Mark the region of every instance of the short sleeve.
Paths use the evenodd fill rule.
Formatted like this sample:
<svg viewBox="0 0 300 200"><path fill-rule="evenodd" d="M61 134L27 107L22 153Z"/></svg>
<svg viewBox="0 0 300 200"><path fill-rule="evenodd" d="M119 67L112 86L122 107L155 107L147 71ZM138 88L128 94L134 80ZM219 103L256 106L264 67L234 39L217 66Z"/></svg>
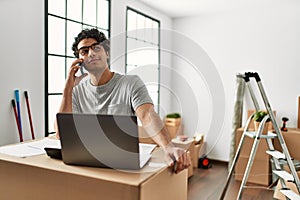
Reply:
<svg viewBox="0 0 300 200"><path fill-rule="evenodd" d="M131 95L131 103L134 110L136 111L137 108L143 104L148 103L154 104L153 103L153 102L144 83L143 82L138 76L133 76L133 87Z"/></svg>

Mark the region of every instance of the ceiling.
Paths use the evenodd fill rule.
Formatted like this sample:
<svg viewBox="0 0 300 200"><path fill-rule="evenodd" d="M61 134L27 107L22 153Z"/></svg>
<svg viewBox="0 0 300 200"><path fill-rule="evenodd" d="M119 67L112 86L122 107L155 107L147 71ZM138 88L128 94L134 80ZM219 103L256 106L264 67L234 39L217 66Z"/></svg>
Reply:
<svg viewBox="0 0 300 200"><path fill-rule="evenodd" d="M136 0L144 3L153 8L173 18L185 17L190 16L201 15L199 14L207 13L225 11L237 9L248 9L251 7L263 6L267 6L274 5L282 0Z"/></svg>

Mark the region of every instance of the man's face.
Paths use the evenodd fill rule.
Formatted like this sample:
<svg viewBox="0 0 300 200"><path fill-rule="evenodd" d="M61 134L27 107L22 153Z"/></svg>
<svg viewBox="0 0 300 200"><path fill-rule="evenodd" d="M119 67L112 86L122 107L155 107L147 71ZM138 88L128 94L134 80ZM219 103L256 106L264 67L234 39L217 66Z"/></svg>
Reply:
<svg viewBox="0 0 300 200"><path fill-rule="evenodd" d="M94 38L89 38L85 39L82 39L79 43L77 47L78 47L79 54L79 58L83 59L83 65L86 69L88 71L91 73L95 72L99 72L103 71L106 67L108 67L107 61L109 57L108 52L106 52L102 45L97 42Z"/></svg>

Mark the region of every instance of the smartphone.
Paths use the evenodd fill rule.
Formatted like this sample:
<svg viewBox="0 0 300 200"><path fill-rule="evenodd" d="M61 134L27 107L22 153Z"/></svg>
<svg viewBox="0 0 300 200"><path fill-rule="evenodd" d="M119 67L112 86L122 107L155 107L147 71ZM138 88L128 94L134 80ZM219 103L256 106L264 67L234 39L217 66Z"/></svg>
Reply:
<svg viewBox="0 0 300 200"><path fill-rule="evenodd" d="M75 64L78 66L80 66L80 72L82 76L84 73L85 73L83 67L84 69L84 66L82 62L80 63Z"/></svg>

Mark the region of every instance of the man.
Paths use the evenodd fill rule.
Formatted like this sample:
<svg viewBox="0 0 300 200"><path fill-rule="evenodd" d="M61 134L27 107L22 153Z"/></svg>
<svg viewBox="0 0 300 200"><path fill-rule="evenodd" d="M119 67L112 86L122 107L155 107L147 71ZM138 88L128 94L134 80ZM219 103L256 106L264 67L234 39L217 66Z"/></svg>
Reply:
<svg viewBox="0 0 300 200"><path fill-rule="evenodd" d="M191 163L190 158L184 149L174 147L171 142L170 138L159 116L154 110L154 106L145 86L138 76L130 75L125 76L111 71L108 66L109 55L109 43L104 34L96 29L86 29L81 31L75 39L72 49L77 58L72 64L67 77L61 105L59 112L111 114L124 114L129 115L136 114L146 131L154 140L154 141L164 149L169 166L173 166L176 159L176 164L177 168L175 174L188 167ZM88 74L84 74L78 77L74 76L80 67L81 64L89 73L89 77L85 78ZM57 138L59 136L57 131Z"/></svg>

